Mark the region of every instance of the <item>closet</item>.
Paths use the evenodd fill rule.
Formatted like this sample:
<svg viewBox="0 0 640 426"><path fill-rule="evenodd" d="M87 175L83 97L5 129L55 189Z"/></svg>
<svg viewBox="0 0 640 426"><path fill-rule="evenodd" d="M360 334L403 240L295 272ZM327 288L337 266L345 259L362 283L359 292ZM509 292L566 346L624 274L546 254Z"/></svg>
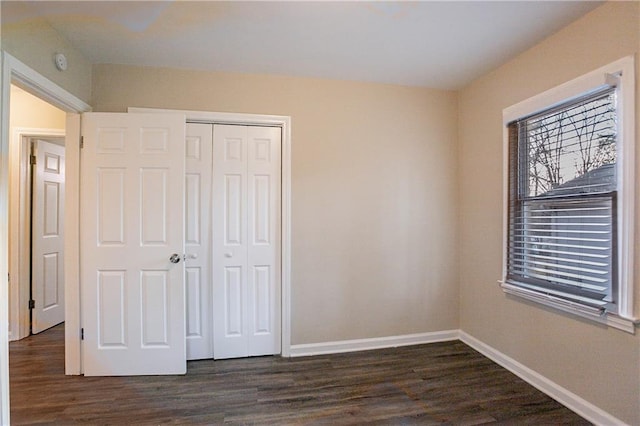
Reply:
<svg viewBox="0 0 640 426"><path fill-rule="evenodd" d="M275 354L280 353L281 325L280 310L281 290L280 246L281 224L281 129L277 127L188 123L186 130L185 155L185 283L187 359L228 358Z"/></svg>
<svg viewBox="0 0 640 426"><path fill-rule="evenodd" d="M218 359L276 354L281 352L281 240L282 230L281 193L282 131L280 127L194 123L185 123L185 116L177 113L85 113L82 118L81 231L80 283L82 310L81 341L84 375L185 374L187 360L214 358Z"/></svg>

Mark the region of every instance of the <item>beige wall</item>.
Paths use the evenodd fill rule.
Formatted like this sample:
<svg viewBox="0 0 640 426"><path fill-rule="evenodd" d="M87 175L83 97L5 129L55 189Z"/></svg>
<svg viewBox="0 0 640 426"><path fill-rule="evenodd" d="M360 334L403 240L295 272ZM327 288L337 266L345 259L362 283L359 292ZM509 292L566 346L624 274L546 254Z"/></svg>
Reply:
<svg viewBox="0 0 640 426"><path fill-rule="evenodd" d="M17 87L13 85L11 87L10 124L11 130L17 127L26 128L61 129L64 130L65 126L66 114L65 112L47 103Z"/></svg>
<svg viewBox="0 0 640 426"><path fill-rule="evenodd" d="M91 89L91 64L64 38L56 31L42 18L35 16L26 2L2 1L1 48L16 58L85 102L90 101ZM68 61L68 69L63 72L56 70L53 58L55 53L64 53Z"/></svg>
<svg viewBox="0 0 640 426"><path fill-rule="evenodd" d="M10 201L9 210L9 271L12 277L18 277L18 256L15 244L18 238L18 231L17 218L20 213L18 196L19 188L19 175L20 145L21 141L15 137L15 132L19 129L40 129L64 131L65 125L66 113L54 107L13 85L11 86L10 125L9 133L10 137L9 156L10 169L9 178L9 197ZM9 288L9 332L12 339L17 335L17 307L19 302L17 288L18 280L13 279ZM28 323L28 317L22 319L23 323ZM28 311L24 309L24 314L28 315Z"/></svg>
<svg viewBox="0 0 640 426"><path fill-rule="evenodd" d="M292 344L376 337L452 329L458 329L458 298L456 263L456 95L452 92L385 85L284 77L215 73L108 65L94 66L93 105L95 111L124 111L129 106L290 115L292 120Z"/></svg>
<svg viewBox="0 0 640 426"><path fill-rule="evenodd" d="M640 2L612 2L602 6L496 70L480 78L459 92L459 157L460 255L461 329L619 418L631 424L640 424L640 337L599 325L506 296L495 282L501 278L503 225L502 196L503 173L502 146L502 109L619 58L640 52ZM636 251L636 266L640 265L640 250ZM639 287L640 275L636 272L635 286ZM636 234L640 229L640 220L636 220ZM640 111L639 95L636 114Z"/></svg>

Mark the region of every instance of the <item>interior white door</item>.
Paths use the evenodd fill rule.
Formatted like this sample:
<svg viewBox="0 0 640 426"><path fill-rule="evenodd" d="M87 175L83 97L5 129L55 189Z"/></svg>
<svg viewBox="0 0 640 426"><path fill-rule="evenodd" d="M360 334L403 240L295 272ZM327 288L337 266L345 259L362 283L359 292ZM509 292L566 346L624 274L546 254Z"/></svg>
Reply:
<svg viewBox="0 0 640 426"><path fill-rule="evenodd" d="M213 255L214 355L215 359L275 354L280 353L280 300L281 276L280 259L281 133L280 128L226 125L215 125L213 135Z"/></svg>
<svg viewBox="0 0 640 426"><path fill-rule="evenodd" d="M83 339L83 366L85 375L184 374L186 369L185 316L183 244L184 240L184 176L185 116L177 114L128 114L88 113L82 116L83 149L81 153L81 284Z"/></svg>
<svg viewBox="0 0 640 426"><path fill-rule="evenodd" d="M185 266L186 316L187 360L213 358L211 302L210 236L211 206L212 141L212 124L187 123L186 130L185 159L185 251L186 255Z"/></svg>
<svg viewBox="0 0 640 426"><path fill-rule="evenodd" d="M36 139L32 146L35 163L32 176L32 255L31 285L33 305L32 314L32 333L38 333L64 321L64 214L65 192L65 170L64 147L44 140Z"/></svg>

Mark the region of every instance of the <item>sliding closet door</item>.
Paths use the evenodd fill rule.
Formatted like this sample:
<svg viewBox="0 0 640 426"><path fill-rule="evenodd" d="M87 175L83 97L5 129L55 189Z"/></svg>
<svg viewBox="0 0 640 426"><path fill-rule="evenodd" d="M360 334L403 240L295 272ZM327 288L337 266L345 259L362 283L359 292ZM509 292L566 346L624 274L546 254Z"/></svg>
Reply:
<svg viewBox="0 0 640 426"><path fill-rule="evenodd" d="M281 132L280 128L225 125L215 125L213 135L213 301L214 323L214 355L215 359L275 354L280 353L280 303L281 279L280 256L281 215L280 208L281 184Z"/></svg>
<svg viewBox="0 0 640 426"><path fill-rule="evenodd" d="M213 128L212 124L187 123L186 130L185 155L185 278L187 360L213 358L212 334L210 249L211 195L212 149L212 132Z"/></svg>

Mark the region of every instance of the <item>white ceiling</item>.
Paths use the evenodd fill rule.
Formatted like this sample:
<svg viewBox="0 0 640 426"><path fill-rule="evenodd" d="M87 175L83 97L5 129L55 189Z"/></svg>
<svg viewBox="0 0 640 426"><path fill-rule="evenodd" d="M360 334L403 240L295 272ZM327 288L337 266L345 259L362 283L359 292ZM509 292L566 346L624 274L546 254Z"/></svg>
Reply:
<svg viewBox="0 0 640 426"><path fill-rule="evenodd" d="M16 23L41 15L93 63L111 63L251 73L261 73L377 82L447 89L459 88L518 54L601 4L593 1L551 1L333 2L269 2L179 1L99 2L87 1L65 2L24 2L7 16L3 0L3 23Z"/></svg>

